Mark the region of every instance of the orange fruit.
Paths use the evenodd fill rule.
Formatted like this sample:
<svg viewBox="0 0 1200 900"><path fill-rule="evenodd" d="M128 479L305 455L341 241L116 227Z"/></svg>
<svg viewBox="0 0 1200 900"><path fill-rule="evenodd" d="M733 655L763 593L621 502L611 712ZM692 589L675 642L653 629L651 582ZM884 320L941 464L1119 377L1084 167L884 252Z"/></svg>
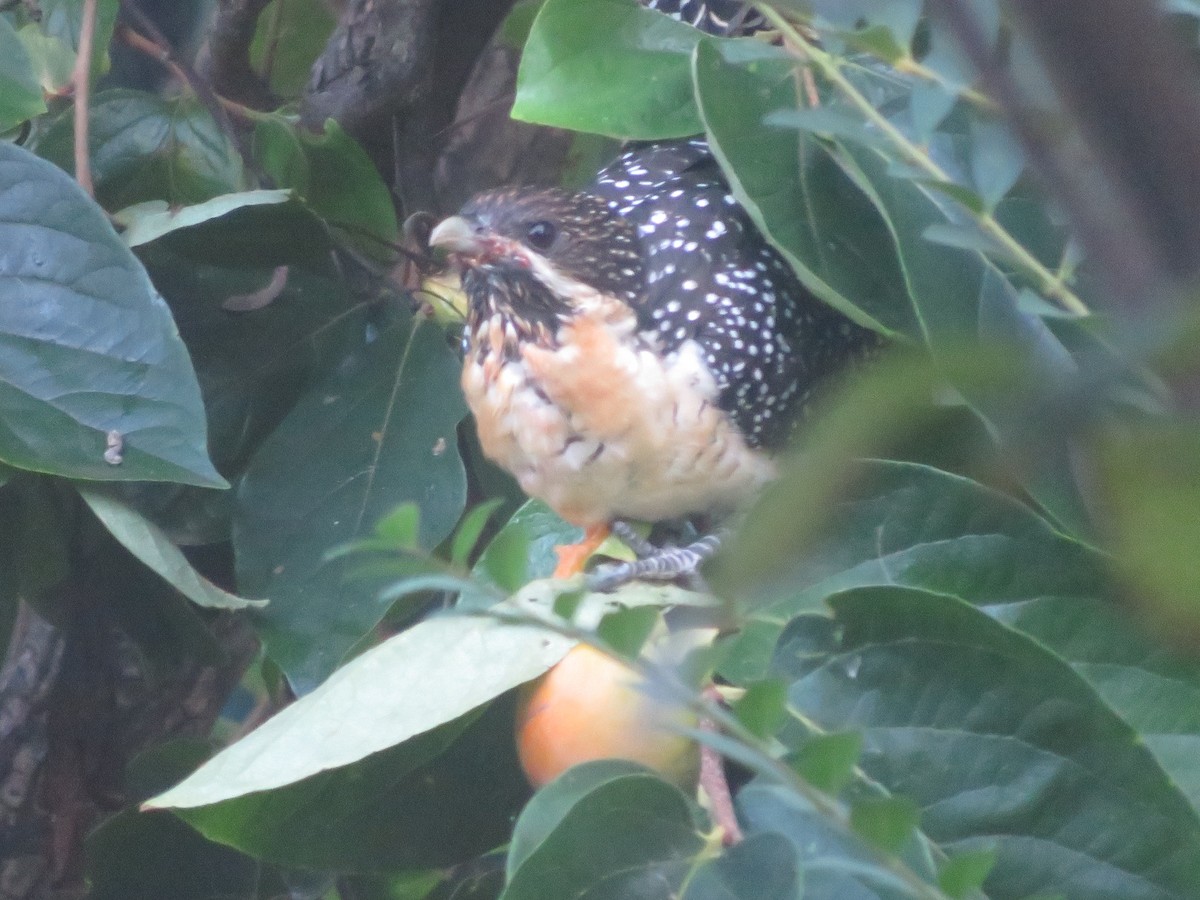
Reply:
<svg viewBox="0 0 1200 900"><path fill-rule="evenodd" d="M623 663L583 643L572 649L551 671L524 688L517 712L517 738L520 760L527 777L535 787L545 784L576 764L596 759L619 758L640 762L680 786L694 784L698 766L698 750L695 742L670 728L695 727L697 717L686 708L638 689L642 678Z"/></svg>

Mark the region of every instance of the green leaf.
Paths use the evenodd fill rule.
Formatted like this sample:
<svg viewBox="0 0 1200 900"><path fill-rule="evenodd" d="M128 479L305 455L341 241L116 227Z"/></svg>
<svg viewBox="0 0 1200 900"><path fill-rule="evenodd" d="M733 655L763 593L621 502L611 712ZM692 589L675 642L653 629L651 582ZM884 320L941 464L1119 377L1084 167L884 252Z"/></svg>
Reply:
<svg viewBox="0 0 1200 900"><path fill-rule="evenodd" d="M295 122L279 114L267 114L256 119L252 142L252 149L256 163L277 188L292 189L302 195L308 192L311 178L311 167Z"/></svg>
<svg viewBox="0 0 1200 900"><path fill-rule="evenodd" d="M1190 896L1200 864L1200 821L1129 725L1116 716L1070 666L1038 643L953 598L899 587L851 590L830 599L843 635L840 646L825 655L810 653L805 633L813 620L801 617L782 641L774 664L775 674L793 679L788 702L802 715L824 729L861 729L865 738L861 768L873 780L918 802L926 835L955 850L996 846L997 862L984 887L991 896L1025 896L1037 890L1087 896L1133 897Z"/></svg>
<svg viewBox="0 0 1200 900"><path fill-rule="evenodd" d="M114 214L112 219L126 228L121 235L128 246L135 247L149 243L179 229L190 228L215 219L219 219L237 210L254 206L282 204L291 200L291 192L283 190L259 190L222 195L192 206L174 207L162 200L149 201L129 207Z"/></svg>
<svg viewBox="0 0 1200 900"><path fill-rule="evenodd" d="M605 616L597 629L597 636L620 655L627 658L636 658L653 632L662 622L660 609L652 605L647 605L621 609Z"/></svg>
<svg viewBox="0 0 1200 900"><path fill-rule="evenodd" d="M679 790L639 767L604 761L576 767L542 790L517 821L510 855L509 881L501 900L560 900L565 897L621 897L670 898L690 868L689 857L701 851L704 845L686 797Z"/></svg>
<svg viewBox="0 0 1200 900"><path fill-rule="evenodd" d="M347 766L463 716L504 692L546 672L575 642L536 626L507 624L490 618L447 616L423 621L353 659L316 688L233 745L218 754L179 785L149 801L148 808L189 808L213 804L252 793L286 786L327 770Z"/></svg>
<svg viewBox="0 0 1200 900"><path fill-rule="evenodd" d="M17 467L92 480L161 480L216 487L225 485L207 457L204 413L191 363L168 311L140 264L118 238L102 212L65 173L12 144L0 143L0 245L7 249L0 261L0 459Z"/></svg>
<svg viewBox="0 0 1200 900"><path fill-rule="evenodd" d="M439 329L419 318L396 324L355 350L329 378L305 395L257 453L239 487L233 532L240 586L244 592L272 597L259 625L269 653L300 692L308 691L337 665L343 654L375 625L387 609L376 595L382 585L375 579L347 579L348 559L326 559L328 552L344 543L370 536L377 521L402 501L411 501L420 508L421 547L430 550L450 533L465 504L465 473L457 450L455 429L466 410L457 386L459 364Z"/></svg>
<svg viewBox="0 0 1200 900"><path fill-rule="evenodd" d="M656 139L693 135L702 130L692 95L690 58L702 32L637 5L633 0L547 0L535 19L521 59L512 116L516 119L623 138Z"/></svg>
<svg viewBox="0 0 1200 900"><path fill-rule="evenodd" d="M802 873L796 852L791 843L782 835L766 832L747 836L743 841L729 848L718 858L703 863L691 877L681 900L800 900L804 897Z"/></svg>
<svg viewBox="0 0 1200 900"><path fill-rule="evenodd" d="M697 100L713 150L730 179L733 192L768 238L790 262L805 285L821 299L862 323L912 335L918 332L892 240L868 199L841 170L825 145L807 133L764 125L768 116L794 112L797 100L792 76L795 63L785 51L762 43L705 39L696 50L694 73Z"/></svg>
<svg viewBox="0 0 1200 900"><path fill-rule="evenodd" d="M197 204L216 196L242 190L243 168L235 147L197 100L186 98L165 98L137 91L118 89L97 92L89 108L89 147L98 203L108 209L120 209L149 200L164 200L173 205ZM35 145L36 152L67 171L74 173L74 127L70 110L54 121Z"/></svg>
<svg viewBox="0 0 1200 900"><path fill-rule="evenodd" d="M167 896L175 900L256 900L259 866L256 861L232 849L209 841L179 819L166 813L142 813L134 809L127 809L106 820L86 838L90 890L87 895L95 900L161 900Z"/></svg>
<svg viewBox="0 0 1200 900"><path fill-rule="evenodd" d="M764 739L772 737L786 718L786 683L773 679L767 679L748 684L744 695L734 702L733 711L738 720L757 737Z"/></svg>
<svg viewBox="0 0 1200 900"><path fill-rule="evenodd" d="M508 850L507 867L510 875L522 866L541 846L577 804L595 790L611 782L630 777L641 777L649 774L643 766L626 760L610 759L590 762L573 767L533 796L516 822Z"/></svg>
<svg viewBox="0 0 1200 900"><path fill-rule="evenodd" d="M0 17L0 132L8 131L25 121L47 111L39 82L34 72L30 58L16 31L7 19Z"/></svg>
<svg viewBox="0 0 1200 900"><path fill-rule="evenodd" d="M267 266L205 263L184 249L202 251L207 242L197 234L210 228L230 236L244 236L244 248L252 253L265 244L275 243L286 252L283 241L300 238L292 228L251 238L252 230L233 227L242 216L263 211L293 209L293 204L246 208L215 222L179 231L140 249L153 281L170 305L193 360L204 396L208 417L210 453L223 472L242 473L253 453L313 382L361 344L367 316L342 277L297 266L289 267L283 287L267 306L235 314L226 308L229 301L263 290L275 278L274 259ZM230 511L225 511L222 538L228 539ZM192 514L200 507L193 501Z"/></svg>
<svg viewBox="0 0 1200 900"><path fill-rule="evenodd" d="M85 847L90 896L102 900L160 900L165 897L181 900L210 900L217 897L230 900L256 900L259 863L229 848L208 841L176 817L165 813L143 813L132 807L106 820L88 835ZM135 796L145 796L145 788L178 779L207 755L209 748L201 741L174 741L137 756L130 764L126 790Z"/></svg>
<svg viewBox="0 0 1200 900"><path fill-rule="evenodd" d="M1151 604L1147 612L1151 627L1163 630L1184 629L1192 634L1200 633L1200 560L1195 551L1200 535L1200 519L1196 516L1200 497L1200 476L1195 465L1200 458L1200 429L1191 423L1159 422L1129 427L1099 438L1096 457L1098 471L1096 490L1105 498L1106 528L1117 565L1139 594L1142 602Z"/></svg>
<svg viewBox="0 0 1200 900"><path fill-rule="evenodd" d="M903 585L954 595L979 606L994 617L1034 637L1069 661L1115 711L1138 729L1144 741L1196 807L1200 809L1200 673L1184 659L1174 658L1144 635L1121 609L1108 602L1107 559L1061 534L1029 508L1004 495L961 476L910 463L876 462L865 464L836 506L824 508L822 530L810 543L781 544L786 567L764 566L777 574L760 596L774 598L774 606L753 621L757 639L741 649L745 658L761 653L767 635L795 612L820 609L827 596L852 587ZM784 505L804 501L781 492ZM764 664L747 667L761 673Z"/></svg>
<svg viewBox="0 0 1200 900"><path fill-rule="evenodd" d="M512 733L514 703L499 701L482 713L473 712L346 766L321 772L281 788L253 793L208 806L178 810L177 814L210 838L236 847L254 856L286 866L360 872L391 872L453 867L504 843L529 789L518 764ZM403 705L409 694L393 685L392 706Z"/></svg>
<svg viewBox="0 0 1200 900"><path fill-rule="evenodd" d="M526 502L492 540L474 567L473 573L483 584L496 587L507 593L513 593L536 578L546 578L553 572L557 559L553 547L577 542L582 537L583 529L567 524L541 501L531 500ZM459 603L465 608L473 608L478 605L489 605L491 601L486 597L464 597Z"/></svg>
<svg viewBox="0 0 1200 900"><path fill-rule="evenodd" d="M791 845L804 875L804 897L833 900L844 898L879 898L883 900L912 900L932 897L932 886L923 886L922 881L933 882L933 871L922 857L910 853L902 862L893 862L815 809L796 793L782 786L760 779L752 782L739 792L736 799L739 818L748 834L774 833L784 837ZM916 881L915 885L900 880L894 868L906 862Z"/></svg>
<svg viewBox="0 0 1200 900"><path fill-rule="evenodd" d="M1023 150L1009 129L1000 123L983 119L974 119L971 123L971 172L974 185L987 204L989 209L994 208L1013 186L1024 169L1025 161Z"/></svg>
<svg viewBox="0 0 1200 900"><path fill-rule="evenodd" d="M907 48L911 42L917 24L921 16L923 4L918 0L809 0L811 8L821 25L847 35L860 35L865 31L877 28L884 30L891 35L892 42L899 47Z"/></svg>
<svg viewBox="0 0 1200 900"><path fill-rule="evenodd" d="M980 889L995 864L996 856L994 850L980 850L960 853L953 856L940 867L938 875L938 888L956 900Z"/></svg>
<svg viewBox="0 0 1200 900"><path fill-rule="evenodd" d="M789 759L790 766L806 781L825 792L836 795L851 781L862 750L862 734L854 731L814 735L805 740Z"/></svg>
<svg viewBox="0 0 1200 900"><path fill-rule="evenodd" d="M198 573L179 550L159 528L129 506L105 492L79 485L79 492L93 512L115 538L137 558L192 601L201 606L220 609L240 609L263 606L267 601L246 599L223 590Z"/></svg>
<svg viewBox="0 0 1200 900"><path fill-rule="evenodd" d="M920 811L910 799L899 797L861 799L854 803L851 809L850 824L854 831L870 843L888 852L896 852L913 837L920 821Z"/></svg>
<svg viewBox="0 0 1200 900"><path fill-rule="evenodd" d="M45 33L34 22L21 27L18 34L27 54L36 83L40 85L43 94L54 96L63 94L69 91L73 82L73 73L75 53L59 39Z"/></svg>
<svg viewBox="0 0 1200 900"><path fill-rule="evenodd" d="M331 225L348 231L348 236L371 256L385 258L398 239L399 230L392 195L370 158L358 143L347 135L333 119L326 121L324 135L313 135L306 131L298 132L308 163L308 179L300 195L309 209Z"/></svg>
<svg viewBox="0 0 1200 900"><path fill-rule="evenodd" d="M41 28L46 34L59 40L69 48L74 55L78 53L83 8L85 0L39 0L38 4L41 14ZM96 0L97 13L93 44L94 50L91 71L93 79L107 71L109 67L109 47L113 37L120 0Z"/></svg>
<svg viewBox="0 0 1200 900"><path fill-rule="evenodd" d="M818 610L826 596L849 587L892 584L906 585L958 596L978 604L1023 601L1046 595L1096 598L1102 589L1101 561L1093 551L1066 537L1023 504L967 478L914 463L875 461L855 466L855 482L824 519L825 526L815 544L782 546L768 596L776 598L775 614L787 617L804 610ZM786 480L777 489L786 490Z"/></svg>
<svg viewBox="0 0 1200 900"><path fill-rule="evenodd" d="M472 507L463 517L455 531L450 554L451 563L462 566L467 565L492 517L504 503L504 498L495 498Z"/></svg>
<svg viewBox="0 0 1200 900"><path fill-rule="evenodd" d="M250 63L255 72L265 72L271 90L283 98L297 99L311 76L314 60L320 55L336 23L329 6L318 0L276 0L258 18L258 26L250 51Z"/></svg>

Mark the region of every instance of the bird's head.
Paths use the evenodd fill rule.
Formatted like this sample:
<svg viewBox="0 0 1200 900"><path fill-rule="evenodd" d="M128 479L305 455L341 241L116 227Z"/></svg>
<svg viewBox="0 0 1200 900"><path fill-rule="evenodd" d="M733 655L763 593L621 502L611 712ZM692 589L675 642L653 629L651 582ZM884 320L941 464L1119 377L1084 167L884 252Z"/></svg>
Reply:
<svg viewBox="0 0 1200 900"><path fill-rule="evenodd" d="M490 191L474 198L457 214L441 222L430 234L429 245L446 249L463 269L472 303L486 302L563 315L590 296L601 295L634 304L644 288L644 267L636 226L615 212L602 200L589 194L558 189L518 188Z"/></svg>

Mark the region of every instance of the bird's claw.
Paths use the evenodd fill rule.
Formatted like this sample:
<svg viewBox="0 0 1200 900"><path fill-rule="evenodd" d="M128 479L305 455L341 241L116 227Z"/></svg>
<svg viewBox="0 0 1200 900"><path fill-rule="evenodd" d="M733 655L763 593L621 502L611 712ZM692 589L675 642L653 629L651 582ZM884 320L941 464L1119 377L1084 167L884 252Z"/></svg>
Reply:
<svg viewBox="0 0 1200 900"><path fill-rule="evenodd" d="M634 561L605 564L598 567L586 576L586 585L589 590L597 592L610 592L634 580L670 581L683 576L698 577L698 566L717 550L721 542L721 534L708 535L685 547L651 548L653 552Z"/></svg>

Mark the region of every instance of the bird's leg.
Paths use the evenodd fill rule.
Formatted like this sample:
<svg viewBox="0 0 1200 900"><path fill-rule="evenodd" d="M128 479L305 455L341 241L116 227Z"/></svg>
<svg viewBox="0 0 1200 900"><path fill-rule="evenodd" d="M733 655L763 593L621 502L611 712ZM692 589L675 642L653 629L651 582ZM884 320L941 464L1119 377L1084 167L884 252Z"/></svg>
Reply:
<svg viewBox="0 0 1200 900"><path fill-rule="evenodd" d="M629 522L622 520L614 520L610 526L612 534L623 542L639 559L651 556L659 552L659 548L649 540L641 535Z"/></svg>
<svg viewBox="0 0 1200 900"><path fill-rule="evenodd" d="M581 573L589 557L607 538L611 531L607 524L587 526L581 540L574 544L556 546L555 551L558 556L558 562L552 577L557 578L569 578Z"/></svg>
<svg viewBox="0 0 1200 900"><path fill-rule="evenodd" d="M588 577L588 589L596 591L611 591L630 581L639 579L656 580L672 580L681 576L695 574L700 564L717 550L722 540L722 534L718 532L704 537L684 547L664 547L645 557L632 562L623 562L599 567Z"/></svg>

